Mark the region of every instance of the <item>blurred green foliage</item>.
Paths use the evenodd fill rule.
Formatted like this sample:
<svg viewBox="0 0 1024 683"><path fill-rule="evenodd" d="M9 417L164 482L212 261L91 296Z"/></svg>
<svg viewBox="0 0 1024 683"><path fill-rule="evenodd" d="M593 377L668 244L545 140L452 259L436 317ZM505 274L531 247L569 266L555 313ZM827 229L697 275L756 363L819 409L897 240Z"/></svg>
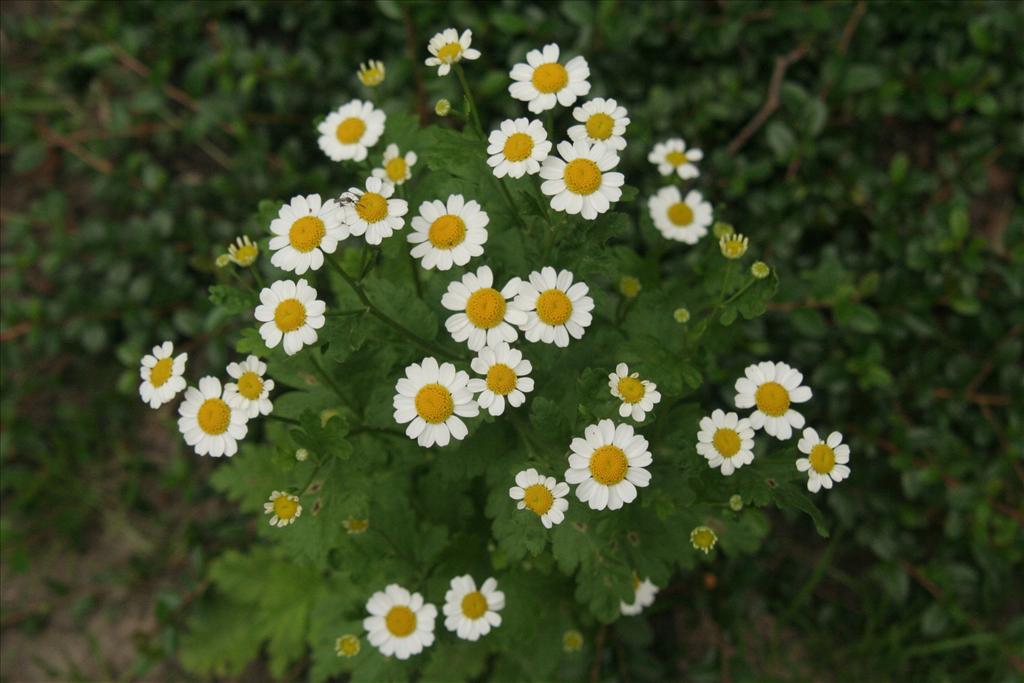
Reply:
<svg viewBox="0 0 1024 683"><path fill-rule="evenodd" d="M458 101L455 81L433 77L422 64L429 36L448 25L472 28L479 49L477 97L487 121L522 111L507 95L507 69L529 49L552 41L590 61L594 96L613 96L631 110L624 172L648 173L645 156L654 141L677 133L707 152L699 185L720 214L749 236L779 277L780 289L765 316L746 322L729 371L752 357L788 359L803 369L815 390L819 424L843 425L853 448L853 477L821 499L833 534L822 542L807 519L773 514L767 544L755 558L723 559L680 578L647 615L610 628L599 651L589 630L583 651L563 658L564 675L578 678L594 661L607 678L779 680L1012 680L1024 670L1022 607L1024 387L1024 223L1019 206L1024 192L1024 70L1019 49L1024 9L1015 3L606 3L166 3L25 5L4 7L2 81L2 431L4 556L26 565L41 537L88 547L91 527L113 495L149 511L132 455L156 428L136 396L138 357L160 339L190 340L191 374L223 366L241 323L207 305L207 287L230 278L212 262L235 234L265 235L258 200L333 188L342 178L315 146L313 121L362 91L353 73L358 62L374 56L389 66L379 101L387 111L429 110L438 96ZM765 103L777 72L777 106L747 140L737 137ZM703 385L703 405L729 404L731 386ZM216 563L213 576L250 571L230 553ZM243 615L209 608L211 623L236 628ZM255 535L233 524L226 545L245 546ZM169 409L165 449L181 453ZM117 468L118 489L102 491L95 482ZM154 655L175 656L172 637ZM281 644L301 659L303 644ZM200 557L208 535L192 538ZM170 495L187 479L174 475Z"/></svg>

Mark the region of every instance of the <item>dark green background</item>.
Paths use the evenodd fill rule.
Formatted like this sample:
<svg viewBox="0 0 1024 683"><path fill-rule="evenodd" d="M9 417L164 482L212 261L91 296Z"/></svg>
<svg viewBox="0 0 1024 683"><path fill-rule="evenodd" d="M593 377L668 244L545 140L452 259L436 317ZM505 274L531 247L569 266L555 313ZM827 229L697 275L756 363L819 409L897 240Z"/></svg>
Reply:
<svg viewBox="0 0 1024 683"><path fill-rule="evenodd" d="M807 519L778 516L761 554L678 578L659 600L646 629L617 634L624 650L602 654L604 680L1017 680L1024 674L1022 600L1022 327L1024 323L1024 222L1020 209L1024 160L1024 10L1019 3L750 3L726 1L687 3L193 3L4 3L2 24L2 304L3 680L182 679L175 658L182 621L203 594L206 559L252 538L252 526L206 488L211 467L182 448L169 407L153 415L136 397L138 357L165 337L186 342L194 374L224 365L240 323L210 312L206 289L227 275L212 263L236 234L261 235L257 203L339 183L341 177L316 148L312 122L339 103L364 94L353 74L359 60L382 58L389 68L379 99L388 110L430 109L439 96L457 97L456 84L421 66L429 36L448 25L472 28L483 58L472 67L486 121L522 111L506 94L508 68L531 48L553 41L589 59L595 96L614 96L631 110L625 173L650 173L645 156L655 140L678 134L706 150L700 186L722 217L750 236L781 277L780 291L767 316L750 323L760 356L798 358L832 424L843 425L853 449L853 478L821 498L834 534L823 542ZM764 103L779 59L786 65L776 109L741 147L736 137Z"/></svg>

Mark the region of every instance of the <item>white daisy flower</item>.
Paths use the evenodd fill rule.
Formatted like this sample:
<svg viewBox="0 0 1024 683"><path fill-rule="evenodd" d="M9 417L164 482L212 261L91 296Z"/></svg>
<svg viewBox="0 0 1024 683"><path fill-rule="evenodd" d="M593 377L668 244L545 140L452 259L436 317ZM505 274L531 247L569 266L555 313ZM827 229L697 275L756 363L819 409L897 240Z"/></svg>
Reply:
<svg viewBox="0 0 1024 683"><path fill-rule="evenodd" d="M284 527L293 523L301 516L302 508L298 497L281 491L273 491L269 498L268 502L264 503L264 513L272 516L269 521L270 526Z"/></svg>
<svg viewBox="0 0 1024 683"><path fill-rule="evenodd" d="M712 221L712 207L697 190L689 191L684 200L678 188L670 186L663 188L648 200L649 212L653 223L665 238L690 244L695 244L707 233Z"/></svg>
<svg viewBox="0 0 1024 683"><path fill-rule="evenodd" d="M615 99L595 98L572 110L574 119L580 123L569 128L568 133L571 140L591 143L604 143L609 149L620 151L626 147L625 132L630 122L627 110L618 104Z"/></svg>
<svg viewBox="0 0 1024 683"><path fill-rule="evenodd" d="M654 406L661 401L661 394L657 390L657 385L647 380L641 380L638 373L630 374L628 366L624 363L619 363L613 373L609 374L609 387L612 395L622 401L618 411L621 417L631 417L638 422L643 420L648 412L652 411Z"/></svg>
<svg viewBox="0 0 1024 683"><path fill-rule="evenodd" d="M571 143L563 141L558 144L558 155L547 156L541 167L540 175L544 180L540 188L544 194L551 196L550 207L569 214L581 214L584 219L591 220L610 209L611 204L621 198L624 177L622 173L612 171L618 164L619 158L616 152L602 143L591 144L581 141Z"/></svg>
<svg viewBox="0 0 1024 683"><path fill-rule="evenodd" d="M248 418L254 418L260 415L268 415L274 410L268 394L273 390L275 384L273 379L263 379L268 366L254 355L250 355L243 363L230 363L227 367L227 373L237 381L225 384L224 398L228 402L245 413Z"/></svg>
<svg viewBox="0 0 1024 683"><path fill-rule="evenodd" d="M320 134L318 143L322 151L333 161L342 161L346 160L363 161L368 156L368 150L377 143L385 128L386 114L372 105L369 101L364 102L357 99L346 104L330 114L318 127Z"/></svg>
<svg viewBox="0 0 1024 683"><path fill-rule="evenodd" d="M305 345L310 345L317 341L317 332L325 323L325 303L317 299L317 292L304 278L297 281L280 280L261 290L260 295L261 304L257 306L254 313L256 320L263 323L259 330L260 334L268 348L273 348L283 341L283 349L287 355L294 355Z"/></svg>
<svg viewBox="0 0 1024 683"><path fill-rule="evenodd" d="M389 182L397 186L411 178L411 169L416 163L418 159L417 154L413 151L409 151L404 155L400 154L398 146L393 143L387 146L383 155L381 168L374 168L372 172L373 176Z"/></svg>
<svg viewBox="0 0 1024 683"><path fill-rule="evenodd" d="M586 284L579 282L573 284L573 274L567 270L556 271L551 266L531 273L528 282L521 283L518 295L513 302L513 307L525 313L526 319L519 324L527 340L534 342L553 343L560 348L568 346L570 338L580 339L592 321L593 299L587 295L589 290Z"/></svg>
<svg viewBox="0 0 1024 683"><path fill-rule="evenodd" d="M673 138L655 145L648 157L649 162L656 165L660 174L666 177L674 172L682 179L691 179L699 176L699 171L694 162L702 161L703 155L702 150L692 148L687 150L685 141L680 138Z"/></svg>
<svg viewBox="0 0 1024 683"><path fill-rule="evenodd" d="M183 353L173 358L174 347L172 342L166 341L161 344L153 347L152 352L141 359L139 392L142 400L155 409L171 400L187 386L183 374L187 360L187 353Z"/></svg>
<svg viewBox="0 0 1024 683"><path fill-rule="evenodd" d="M639 614L653 603L659 588L648 579L641 580L634 572L633 578L634 598L633 603L620 602L620 613L626 616L634 616Z"/></svg>
<svg viewBox="0 0 1024 683"><path fill-rule="evenodd" d="M186 390L183 401L179 408L178 427L188 445L193 447L197 455L210 455L211 457L232 456L237 452L237 441L244 438L247 432L247 418L244 411L232 407L224 398L220 381L214 377L206 376L199 381L198 388L190 387Z"/></svg>
<svg viewBox="0 0 1024 683"><path fill-rule="evenodd" d="M449 270L453 265L464 266L471 258L482 255L488 235L489 216L475 200L466 201L461 194L449 195L446 203L438 200L423 202L419 208L419 214L411 220L411 230L407 237L408 242L414 245L411 250L412 257L419 258L424 269Z"/></svg>
<svg viewBox="0 0 1024 683"><path fill-rule="evenodd" d="M357 74L358 79L363 85L371 88L380 85L384 80L386 76L386 69L384 64L379 60L370 59L368 62L360 64Z"/></svg>
<svg viewBox="0 0 1024 683"><path fill-rule="evenodd" d="M505 607L505 594L497 589L497 581L493 577L485 580L478 590L473 577L469 574L452 578L450 588L446 593L443 611L446 616L445 627L463 640L475 641L501 625L502 620L499 612Z"/></svg>
<svg viewBox="0 0 1024 683"><path fill-rule="evenodd" d="M425 603L423 597L418 593L412 593L396 584L390 584L382 591L374 593L367 602L366 608L370 616L364 619L363 626L367 632L368 641L378 649L384 656L392 656L403 660L419 653L434 642L434 628L437 611L434 605Z"/></svg>
<svg viewBox="0 0 1024 683"><path fill-rule="evenodd" d="M527 63L515 64L509 73L514 82L508 87L512 98L527 102L529 111L539 113L554 108L556 103L565 106L570 106L580 97L588 94L591 86L588 80L590 73L588 64L581 55L569 60L564 66L558 62L560 50L557 44L548 44L541 50L530 50L526 56Z"/></svg>
<svg viewBox="0 0 1024 683"><path fill-rule="evenodd" d="M438 76L445 76L450 72L452 64L464 59L470 61L478 59L481 55L479 50L471 48L472 31L468 29L464 30L460 36L456 29L448 28L432 37L428 44L428 50L432 56L426 59L425 65L429 67L438 66Z"/></svg>
<svg viewBox="0 0 1024 683"><path fill-rule="evenodd" d="M739 418L737 414L716 409L711 416L702 418L700 422L700 429L697 435L698 441L696 451L707 459L710 468L720 468L723 475L728 476L744 465L752 463L753 459L754 430L747 418Z"/></svg>
<svg viewBox="0 0 1024 683"><path fill-rule="evenodd" d="M510 304L510 300L520 292L521 280L513 277L500 291L493 287L494 282L491 270L488 266L480 266L475 273L466 273L461 279L450 283L440 302L445 308L457 312L446 320L445 326L456 342L465 342L471 350L478 351L486 345L494 346L501 342L514 342L518 335L514 326L521 326L527 321L527 314Z"/></svg>
<svg viewBox="0 0 1024 683"><path fill-rule="evenodd" d="M456 371L455 366L447 362L440 364L433 357L426 357L420 364L414 363L406 368L404 377L398 380L393 401L394 418L398 424L407 424L406 434L424 447L446 446L452 438L462 441L469 431L461 418L476 417L480 409L467 385L470 377L463 371Z"/></svg>
<svg viewBox="0 0 1024 683"><path fill-rule="evenodd" d="M404 217L408 210L408 205L405 199L391 198L395 190L394 185L375 177L371 177L366 180L365 191L354 187L349 189L349 193L355 200L344 205L344 220L353 236L364 236L368 244L377 245L404 226Z"/></svg>
<svg viewBox="0 0 1024 683"><path fill-rule="evenodd" d="M569 485L564 482L557 482L554 477L546 477L538 473L536 469L531 468L518 472L515 478L516 486L509 488L509 494L512 499L518 501L517 508L521 510L528 508L538 516L546 529L563 522L569 504L566 496L569 491Z"/></svg>
<svg viewBox="0 0 1024 683"><path fill-rule="evenodd" d="M259 254L259 247L251 241L248 236L243 235L237 238L235 243L228 245L228 251L229 261L243 267L247 267L253 264L256 260Z"/></svg>
<svg viewBox="0 0 1024 683"><path fill-rule="evenodd" d="M340 208L335 200L329 199L322 204L320 194L313 194L304 197L300 195L294 197L280 208L278 217L271 222L270 229L273 235L268 246L274 253L270 262L277 267L301 276L308 270L318 270L324 263L324 253L332 254L336 249L338 242L349 236L349 231L343 223Z"/></svg>
<svg viewBox="0 0 1024 683"><path fill-rule="evenodd" d="M796 466L799 471L808 473L807 489L814 494L822 488L831 489L834 482L839 482L849 477L851 471L849 467L850 449L848 445L842 443L842 435L838 432L834 431L828 435L827 440L822 440L814 429L808 428L803 431L802 437L798 442L798 449L809 457L797 459Z"/></svg>
<svg viewBox="0 0 1024 683"><path fill-rule="evenodd" d="M765 361L745 368L745 377L738 379L735 384L735 404L737 408L757 408L749 417L750 425L755 429L763 429L770 435L782 440L790 439L793 428L799 429L804 426L804 417L792 408L790 404L807 402L812 396L811 388L801 385L803 377L800 372L786 364Z"/></svg>
<svg viewBox="0 0 1024 683"><path fill-rule="evenodd" d="M490 156L486 162L492 167L494 175L499 178L505 177L520 178L527 174L535 174L539 172L541 163L548 157L553 144L547 140L547 133L542 122L521 117L514 120L508 119L502 122L496 130L491 131L488 140L487 152Z"/></svg>
<svg viewBox="0 0 1024 683"><path fill-rule="evenodd" d="M651 474L644 468L652 463L647 440L626 424L615 425L612 421L607 419L586 427L583 438L574 438L570 445L569 466L564 476L568 484L578 484L575 492L578 499L596 510L608 509L615 510L636 499L637 493L636 487L646 487L650 482Z"/></svg>
<svg viewBox="0 0 1024 683"><path fill-rule="evenodd" d="M532 371L532 364L526 360L518 349L511 348L505 341L493 346L485 346L471 362L472 369L484 378L473 378L469 380L468 387L474 394L478 394L477 401L481 408L486 409L493 416L501 415L504 411L506 400L511 407L518 407L525 402L525 394L534 390L534 380L528 376Z"/></svg>

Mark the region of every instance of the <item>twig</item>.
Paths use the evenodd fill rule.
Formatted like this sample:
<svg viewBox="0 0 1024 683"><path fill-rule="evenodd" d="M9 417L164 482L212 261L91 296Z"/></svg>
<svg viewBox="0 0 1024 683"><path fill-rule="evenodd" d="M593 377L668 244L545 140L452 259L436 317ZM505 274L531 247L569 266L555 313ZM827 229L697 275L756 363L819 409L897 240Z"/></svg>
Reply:
<svg viewBox="0 0 1024 683"><path fill-rule="evenodd" d="M94 155L77 143L41 124L37 124L37 129L41 137L53 146L64 149L95 170L105 175L110 175L113 171L113 166L110 161Z"/></svg>
<svg viewBox="0 0 1024 683"><path fill-rule="evenodd" d="M774 68L765 100L761 108L729 144L727 148L730 154L736 154L746 143L763 125L780 104L779 94L783 79L788 68L794 63L803 58L808 50L807 44L801 44L785 55L776 57Z"/></svg>
<svg viewBox="0 0 1024 683"><path fill-rule="evenodd" d="M448 358L465 359L462 355L455 353L419 336L387 315L373 304L366 294L360 283L351 277L335 259L327 259L342 278L350 287L370 313L398 333L434 354Z"/></svg>
<svg viewBox="0 0 1024 683"><path fill-rule="evenodd" d="M601 665L601 660L607 635L607 625L602 623L595 640L595 652L590 671L590 683L597 683L600 677Z"/></svg>

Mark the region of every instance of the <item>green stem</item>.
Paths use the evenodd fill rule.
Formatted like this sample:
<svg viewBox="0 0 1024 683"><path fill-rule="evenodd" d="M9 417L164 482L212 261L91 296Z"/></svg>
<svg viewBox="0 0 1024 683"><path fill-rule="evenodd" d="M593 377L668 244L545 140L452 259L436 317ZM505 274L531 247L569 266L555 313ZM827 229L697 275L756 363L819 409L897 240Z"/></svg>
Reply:
<svg viewBox="0 0 1024 683"><path fill-rule="evenodd" d="M701 321L698 326L696 333L693 337L693 343L699 341L715 318L718 312L727 301L725 295L728 283L731 278L734 267L734 261L731 260L727 263L718 300L705 317ZM731 297L728 301L732 301Z"/></svg>
<svg viewBox="0 0 1024 683"><path fill-rule="evenodd" d="M460 64L456 63L454 67L467 101L469 103L471 119L478 135L486 146L487 137L482 126L476 104L470 89L463 70ZM522 229L527 230L526 223L522 218L509 191L502 180L491 175L508 204L513 217Z"/></svg>
<svg viewBox="0 0 1024 683"><path fill-rule="evenodd" d="M370 313L404 337L432 353L448 358L467 360L464 356L449 351L419 336L385 314L371 302L361 285L345 272L340 263L333 259L327 259L346 283L347 283Z"/></svg>
<svg viewBox="0 0 1024 683"><path fill-rule="evenodd" d="M483 129L476 104L470 89L463 70L461 64L455 63L454 68L461 85L469 107L472 121L478 134L482 140L486 140L486 136Z"/></svg>
<svg viewBox="0 0 1024 683"><path fill-rule="evenodd" d="M262 277L259 272L257 265L253 263L252 270L253 276L259 290L262 290L264 287L264 283Z"/></svg>
<svg viewBox="0 0 1024 683"><path fill-rule="evenodd" d="M310 475L306 482L302 487L298 489L299 493L298 494L300 497L305 494L313 482L313 481L319 472L323 464L323 460L318 460L315 467L313 471Z"/></svg>
<svg viewBox="0 0 1024 683"><path fill-rule="evenodd" d="M338 397L342 404L347 404L347 399L333 379L327 372L315 354L311 353L308 355L314 368L321 379Z"/></svg>

